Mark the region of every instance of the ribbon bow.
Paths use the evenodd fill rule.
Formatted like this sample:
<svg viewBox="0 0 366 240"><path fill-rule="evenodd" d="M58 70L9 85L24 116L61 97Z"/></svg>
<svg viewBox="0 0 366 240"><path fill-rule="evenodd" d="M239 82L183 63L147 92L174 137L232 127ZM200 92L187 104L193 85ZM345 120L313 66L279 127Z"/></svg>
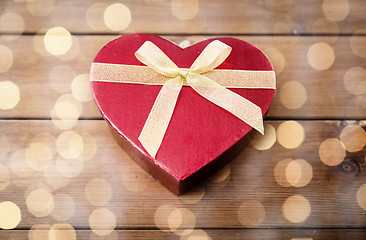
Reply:
<svg viewBox="0 0 366 240"><path fill-rule="evenodd" d="M264 130L263 127L262 112L260 107L248 100L224 87L202 74L212 70L221 64L229 55L231 51L231 47L217 40L215 40L206 46L206 47L193 63L189 69L180 68L160 49L150 41L147 41L134 53L138 60L145 64L150 68L161 74L170 78L165 82L158 95L141 132L138 138L141 143L148 153L149 153L154 159L159 149L173 113L178 97L184 81L203 97L215 104L228 111L258 131L263 134Z"/></svg>

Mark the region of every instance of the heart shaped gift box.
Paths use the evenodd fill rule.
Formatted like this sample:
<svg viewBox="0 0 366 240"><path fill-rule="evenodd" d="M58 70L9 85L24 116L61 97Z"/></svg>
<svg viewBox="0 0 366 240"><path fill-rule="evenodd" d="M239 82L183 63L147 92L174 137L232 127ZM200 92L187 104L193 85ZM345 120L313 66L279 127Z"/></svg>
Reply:
<svg viewBox="0 0 366 240"><path fill-rule="evenodd" d="M144 34L131 34L115 39L102 48L95 58L91 68L91 89L96 103L103 116L120 136L119 141L125 151L141 166L175 194L181 194L230 160L239 153L247 141L249 132L254 128L262 133L263 129L262 118L266 113L272 101L275 90L275 76L272 65L266 56L252 44L233 38L217 38L204 40L186 48L182 48L167 40L157 36Z"/></svg>

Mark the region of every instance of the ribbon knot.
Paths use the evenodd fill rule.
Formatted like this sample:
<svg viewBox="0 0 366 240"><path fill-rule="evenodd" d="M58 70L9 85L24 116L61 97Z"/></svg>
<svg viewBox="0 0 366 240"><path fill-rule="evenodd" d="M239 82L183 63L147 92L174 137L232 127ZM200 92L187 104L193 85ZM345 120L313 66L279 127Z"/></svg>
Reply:
<svg viewBox="0 0 366 240"><path fill-rule="evenodd" d="M189 74L190 71L185 69L181 69L180 67L179 72L180 76L184 79L186 79L188 74Z"/></svg>
<svg viewBox="0 0 366 240"><path fill-rule="evenodd" d="M184 69L180 68L161 50L156 45L149 41L147 41L134 53L138 60L145 64L150 68L161 74L170 78L165 82L156 99L147 119L138 139L149 154L155 158L169 124L171 118L180 92L183 84L184 78L189 86L193 88L198 94L220 107L226 110L263 134L263 125L262 112L260 107L250 101L222 86L216 82L202 74L212 70L221 64L229 55L231 51L231 47L217 40L215 40L206 46L206 47L193 63L189 69Z"/></svg>

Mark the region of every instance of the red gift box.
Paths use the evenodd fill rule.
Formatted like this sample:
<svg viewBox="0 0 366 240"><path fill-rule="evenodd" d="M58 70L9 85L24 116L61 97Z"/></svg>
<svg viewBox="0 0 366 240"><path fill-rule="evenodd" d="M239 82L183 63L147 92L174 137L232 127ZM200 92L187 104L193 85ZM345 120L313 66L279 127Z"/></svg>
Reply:
<svg viewBox="0 0 366 240"><path fill-rule="evenodd" d="M207 177L209 173L220 167L239 153L253 127L228 110L205 98L191 86L186 84L187 71L203 52L209 55L213 53L208 46L218 44L231 49L229 55L215 68L201 74L208 78L217 74L222 82L230 82L224 91L234 92L239 97L257 106L261 111L261 118L265 115L272 101L275 90L275 79L272 65L266 56L254 46L246 42L233 38L217 38L205 40L183 49L171 42L158 36L142 34L131 34L113 40L100 50L93 62L91 72L91 89L96 103L103 116L122 138L118 139L122 146L131 157L158 180L174 193L181 194L201 179ZM184 86L180 90L169 122L161 142L158 146L156 154L149 151L147 145L142 144L140 136L165 81L172 79L177 76L165 76L157 70L147 66L138 54L145 47L148 42L153 48L163 52L179 69ZM154 62L157 54L153 51L145 57ZM242 80L247 82L245 87L233 86L237 83L241 84ZM242 74L246 76L244 80Z"/></svg>

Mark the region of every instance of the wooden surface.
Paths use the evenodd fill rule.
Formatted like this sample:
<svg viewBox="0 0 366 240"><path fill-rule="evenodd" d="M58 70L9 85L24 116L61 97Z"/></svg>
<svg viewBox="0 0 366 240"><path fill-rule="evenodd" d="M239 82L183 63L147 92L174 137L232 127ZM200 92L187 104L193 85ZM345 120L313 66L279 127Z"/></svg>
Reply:
<svg viewBox="0 0 366 240"><path fill-rule="evenodd" d="M114 20L121 29L115 31L108 25L115 1L107 1L101 4L96 1L39 1L5 0L0 5L0 228L12 228L0 231L0 239L366 239L366 176L364 170L366 163L366 4L363 0L311 1L272 0L250 1L222 1L216 0L184 1L183 8L178 8L180 0L121 1L123 10ZM133 162L114 140L109 126L102 118L90 96L87 79L91 61L101 47L117 36L132 32L155 33L184 46L209 37L230 36L250 42L265 52L273 63L277 74L277 92L265 122L266 130L265 137L258 137L236 158L228 165L185 195L178 197L168 191ZM50 28L61 26L72 35L72 43L63 55L55 56L52 48L46 49L47 42L45 35ZM67 38L58 44L63 48Z"/></svg>
<svg viewBox="0 0 366 240"><path fill-rule="evenodd" d="M182 3L178 0L171 1L161 0L126 0L121 3L129 8L132 20L123 32L139 32L165 34L200 34L204 33L217 34L286 34L313 33L314 24L317 20L326 16L333 20L343 19L339 23L338 29L339 33L351 34L355 31L366 27L362 12L365 8L363 0L339 1L331 7L327 4L324 12L321 0L301 0L295 2L291 0L263 0L259 1L251 0L244 1L238 0L227 1L213 0L200 0L197 5L196 0L189 0ZM23 17L26 24L26 31L33 32L60 25L66 27L69 31L77 33L113 33L113 31L102 24L104 9L117 1L103 1L106 5L97 5L94 11L88 10L92 5L99 2L95 0L90 1L84 0L79 1L75 4L73 0L57 1L53 4L46 4L47 1L36 1L27 8L25 1L19 0L17 4L10 0L5 0L1 7L5 10L15 11ZM324 25L321 29L315 28L320 33L335 33ZM95 17L93 25L88 23L85 18L87 16ZM184 7L180 11L176 9L180 6ZM13 29L6 32L17 32ZM34 17L33 12L40 16ZM212 21L213 17L219 20ZM49 12L51 14L43 16ZM37 7L41 9L36 11Z"/></svg>
<svg viewBox="0 0 366 240"><path fill-rule="evenodd" d="M351 37L338 37L337 41L332 45L336 56L333 64L328 71L314 71L307 59L307 52L311 45L320 41L317 36L306 37L290 36L235 36L241 39L256 44L259 48L272 54L274 65L279 67L281 71L277 75L277 84L278 92L269 112L269 117L278 118L299 118L314 119L318 118L329 119L348 119L361 119L366 116L365 99L351 94L344 88L344 76L347 70L355 66L364 66L365 59L357 57L351 51L349 43ZM91 62L100 48L116 36L101 36L76 36L80 46L77 58L70 61L60 61L54 56L42 57L32 48L25 49L21 46L32 46L34 36L23 36L16 41L7 44L13 51L15 61L11 69L2 75L4 79L19 82L20 91L24 94L16 108L0 113L5 117L49 117L52 109L57 99L61 94L70 92L70 84L76 75L88 73ZM307 93L306 101L300 109L289 109L284 107L280 99L280 92L283 85L291 81L296 81L305 87ZM81 117L86 118L100 117L99 110L91 102L83 105ZM209 36L180 37L168 36L167 38L179 43L186 39L195 42L210 37ZM41 96L35 96L33 92L27 90L29 82L36 89L41 91ZM359 46L366 53L366 35ZM65 68L71 72L62 72L58 74L51 74L61 68ZM326 41L335 37L328 37L321 39ZM37 74L37 78L33 78L32 74ZM30 71L24 71L25 67Z"/></svg>

